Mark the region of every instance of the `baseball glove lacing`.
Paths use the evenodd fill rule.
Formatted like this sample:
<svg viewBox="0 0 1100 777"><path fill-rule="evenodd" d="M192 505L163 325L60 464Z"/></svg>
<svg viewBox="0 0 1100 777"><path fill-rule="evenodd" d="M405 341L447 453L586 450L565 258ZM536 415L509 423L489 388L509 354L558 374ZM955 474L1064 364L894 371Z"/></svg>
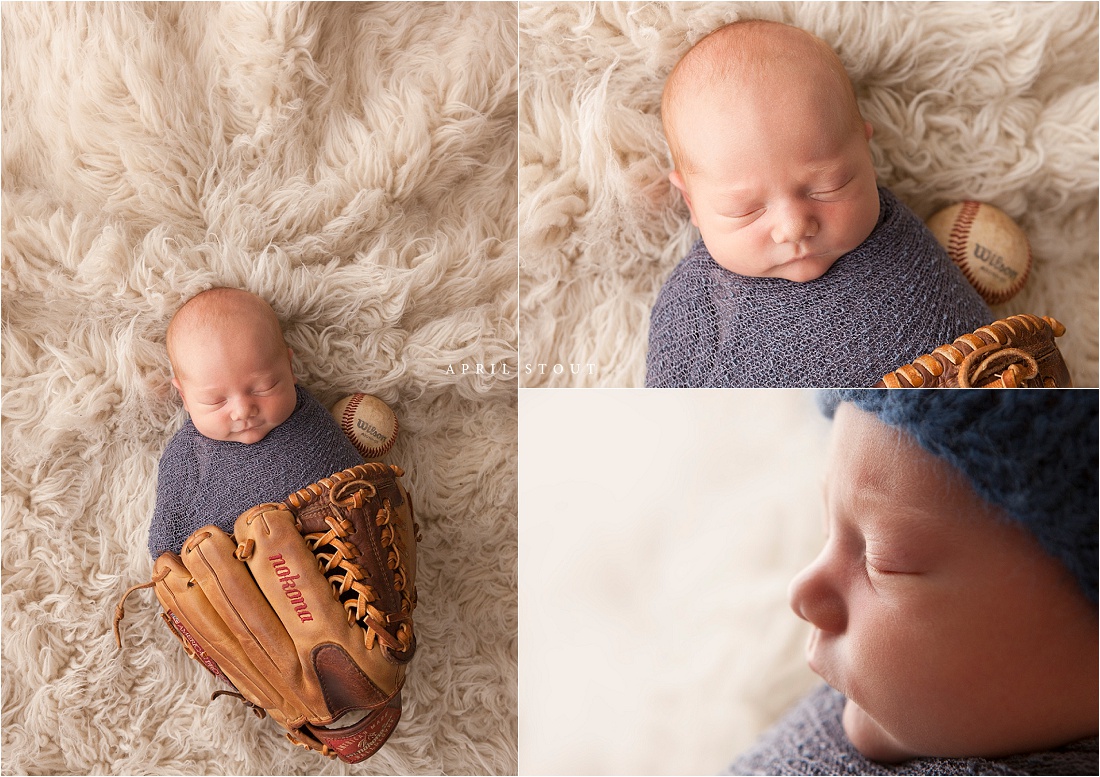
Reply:
<svg viewBox="0 0 1100 777"><path fill-rule="evenodd" d="M401 663L412 657L408 654L413 647L413 632L409 622L415 603L415 591L409 591L398 534L390 523L394 516L390 501L385 498L374 519L376 524L381 527L380 540L387 554L386 565L393 573L393 589L401 593L399 612L386 613L376 607L379 597L368 581L369 574L351 560L360 555L359 550L348 538L353 529L351 522L339 515L328 515L323 520L329 528L326 532L303 533L303 537L318 560L319 567L347 612L349 625L357 621L363 626L365 646L370 649L380 642L386 656ZM333 480L327 493L331 506L344 509L362 509L366 499L374 497L377 492L372 483L357 479ZM288 497L287 502L298 510L318 497L317 490L305 488ZM419 540L419 527L414 524L415 540Z"/></svg>
<svg viewBox="0 0 1100 777"><path fill-rule="evenodd" d="M1058 387L1071 385L1067 369L1054 340L1065 334L1065 327L1055 319L1027 314L1018 314L999 320L959 337L951 343L943 345L886 375L878 382L877 387L896 388L935 386L981 387L993 385L1006 388L1032 386Z"/></svg>
<svg viewBox="0 0 1100 777"><path fill-rule="evenodd" d="M1018 348L1003 347L995 343L977 349L965 357L960 365L958 379L960 388L969 388L999 376L1007 388L1023 385L1025 381L1033 379L1039 374L1039 367L1035 358Z"/></svg>

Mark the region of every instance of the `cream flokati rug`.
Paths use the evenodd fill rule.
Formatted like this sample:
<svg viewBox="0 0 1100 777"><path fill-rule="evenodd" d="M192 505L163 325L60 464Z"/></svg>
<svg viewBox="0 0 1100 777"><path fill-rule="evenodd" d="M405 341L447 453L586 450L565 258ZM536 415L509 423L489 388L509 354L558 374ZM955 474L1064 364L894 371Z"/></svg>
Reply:
<svg viewBox="0 0 1100 777"><path fill-rule="evenodd" d="M520 16L520 365L521 386L642 386L650 312L660 286L697 236L678 193L667 182L668 160L658 114L663 80L688 47L715 27L739 18L758 17L793 23L821 36L837 50L855 85L864 116L874 125L873 152L878 178L924 218L953 201L975 199L996 204L1019 222L1030 238L1035 259L1031 278L1021 295L993 309L999 316L1024 312L1055 316L1069 331L1059 342L1076 386L1097 386L1098 143L1097 10L1096 3L716 3L521 3Z"/></svg>
<svg viewBox="0 0 1100 777"><path fill-rule="evenodd" d="M418 3L3 5L3 770L5 774L163 774L514 773L517 767L516 666L516 16L514 4ZM115 604L128 585L150 577L152 565L145 546L160 451L185 417L170 384L163 332L172 312L189 296L213 285L242 286L267 298L283 320L299 380L327 405L358 389L379 395L396 409L403 431L388 460L404 466L422 530L416 623L419 646L404 694L404 716L393 738L374 758L354 768L290 746L271 720L259 720L232 697L209 701L215 680L179 649L148 590L129 599L120 653L110 631Z"/></svg>

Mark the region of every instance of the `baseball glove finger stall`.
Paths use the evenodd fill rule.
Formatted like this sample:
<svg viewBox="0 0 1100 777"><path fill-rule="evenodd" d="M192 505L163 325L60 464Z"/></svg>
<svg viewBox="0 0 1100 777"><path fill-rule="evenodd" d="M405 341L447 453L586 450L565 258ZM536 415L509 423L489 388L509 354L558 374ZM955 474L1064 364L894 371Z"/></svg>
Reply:
<svg viewBox="0 0 1100 777"><path fill-rule="evenodd" d="M1054 339L1065 334L1065 327L1053 318L1022 314L996 321L935 350L886 375L876 384L875 388L956 387L965 388L1068 387L1072 385L1068 370Z"/></svg>
<svg viewBox="0 0 1100 777"><path fill-rule="evenodd" d="M284 727L291 742L355 764L375 753L391 735L401 715L400 693L408 664L416 650L412 616L416 603L415 583L417 531L408 494L396 480L404 473L398 467L375 463L352 467L291 494L284 502L258 505L236 519L233 537L211 525L198 530L186 540L180 554L164 553L157 560L152 581L129 589L115 612L116 639L126 596L139 587L154 587L166 621L187 652L230 687L213 695L235 695L262 717L268 714Z"/></svg>

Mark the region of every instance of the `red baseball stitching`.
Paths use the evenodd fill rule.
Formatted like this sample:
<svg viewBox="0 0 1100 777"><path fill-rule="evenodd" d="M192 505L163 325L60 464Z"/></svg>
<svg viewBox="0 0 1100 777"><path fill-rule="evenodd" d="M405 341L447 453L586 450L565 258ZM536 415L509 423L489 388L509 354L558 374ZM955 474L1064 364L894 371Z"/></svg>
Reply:
<svg viewBox="0 0 1100 777"><path fill-rule="evenodd" d="M971 228L980 209L981 203L974 201L962 201L960 210L953 223L948 242L948 252L950 257L962 271L967 280L980 294L985 299L991 292L987 287L975 278L966 261L967 255L967 246Z"/></svg>
<svg viewBox="0 0 1100 777"><path fill-rule="evenodd" d="M349 400L343 411L341 419L341 429L352 443L358 452L365 458L372 458L365 449L358 439L354 432L354 419L356 411L363 395L360 393L355 393Z"/></svg>

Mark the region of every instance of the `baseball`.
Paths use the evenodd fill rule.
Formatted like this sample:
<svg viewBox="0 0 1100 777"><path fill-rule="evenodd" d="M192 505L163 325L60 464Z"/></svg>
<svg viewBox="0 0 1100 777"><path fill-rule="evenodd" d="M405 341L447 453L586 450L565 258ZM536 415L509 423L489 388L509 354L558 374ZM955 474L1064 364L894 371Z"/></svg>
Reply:
<svg viewBox="0 0 1100 777"><path fill-rule="evenodd" d="M340 399L334 406L331 411L344 433L366 460L377 459L386 454L391 448L396 440L398 431L398 421L393 411L385 402L375 396L363 393L356 393Z"/></svg>
<svg viewBox="0 0 1100 777"><path fill-rule="evenodd" d="M1015 296L1023 287L1028 277L1032 261L1031 251L1026 235L1018 225L1002 211L991 205L974 201L963 201L947 207L933 215L928 222L928 227L969 281L988 304L999 304Z"/></svg>

